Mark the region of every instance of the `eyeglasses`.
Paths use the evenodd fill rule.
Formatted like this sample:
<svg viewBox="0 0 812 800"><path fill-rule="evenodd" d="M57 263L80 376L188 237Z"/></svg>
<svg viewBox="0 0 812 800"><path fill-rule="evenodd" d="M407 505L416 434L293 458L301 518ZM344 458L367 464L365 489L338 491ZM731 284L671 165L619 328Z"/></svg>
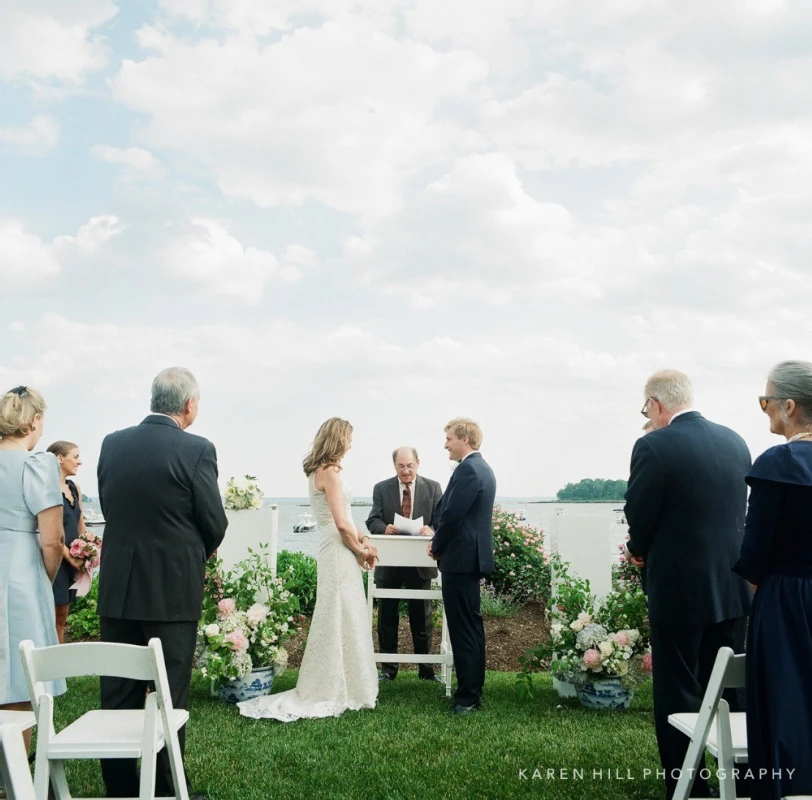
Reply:
<svg viewBox="0 0 812 800"><path fill-rule="evenodd" d="M646 399L646 400L640 412L646 419L650 419L650 416L648 412L648 406L651 400L657 399L656 398L650 397Z"/></svg>
<svg viewBox="0 0 812 800"><path fill-rule="evenodd" d="M762 411L766 413L767 409L768 402L771 400L783 400L790 399L785 397L771 396L759 396L758 400Z"/></svg>
<svg viewBox="0 0 812 800"><path fill-rule="evenodd" d="M9 393L15 394L21 398L23 398L28 395L28 390L26 386L19 386L9 390Z"/></svg>

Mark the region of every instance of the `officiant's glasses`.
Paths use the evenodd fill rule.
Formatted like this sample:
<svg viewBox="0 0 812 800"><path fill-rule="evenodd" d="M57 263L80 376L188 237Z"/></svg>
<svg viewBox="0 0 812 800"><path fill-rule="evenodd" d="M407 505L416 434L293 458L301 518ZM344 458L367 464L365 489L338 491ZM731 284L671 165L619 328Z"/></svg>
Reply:
<svg viewBox="0 0 812 800"><path fill-rule="evenodd" d="M770 400L783 400L790 399L785 397L771 396L759 396L758 400L761 408L763 412L767 413L767 405Z"/></svg>
<svg viewBox="0 0 812 800"><path fill-rule="evenodd" d="M656 398L649 397L646 400L640 412L646 419L651 419L648 411L648 406L651 400Z"/></svg>

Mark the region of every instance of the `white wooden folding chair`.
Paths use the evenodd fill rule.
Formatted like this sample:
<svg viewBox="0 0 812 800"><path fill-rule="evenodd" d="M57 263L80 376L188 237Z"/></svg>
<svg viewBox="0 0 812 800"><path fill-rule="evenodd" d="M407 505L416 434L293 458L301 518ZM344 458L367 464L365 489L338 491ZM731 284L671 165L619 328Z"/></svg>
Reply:
<svg viewBox="0 0 812 800"><path fill-rule="evenodd" d="M674 795L674 800L687 800L700 764L704 765L704 753L706 749L718 760L720 795L721 800L736 800L734 768L736 764L746 763L748 759L747 748L746 716L744 712L731 713L728 704L722 697L723 690L745 687L745 654L735 655L731 648L725 646L719 650L699 713L681 713L669 715L668 722L691 739Z"/></svg>
<svg viewBox="0 0 812 800"><path fill-rule="evenodd" d="M0 775L2 775L2 782L9 800L35 800L34 786L32 781L26 752L23 743L22 728L16 723L0 724Z"/></svg>
<svg viewBox="0 0 812 800"><path fill-rule="evenodd" d="M189 720L188 710L173 709L160 639L155 638L145 647L111 643L79 643L35 649L30 639L20 643L24 668L38 723L38 734L35 767L35 791L37 800L47 800L49 780L52 779L56 800L71 800L62 762L71 759L141 759L139 800L155 798L156 755L163 747L167 748L175 791L175 800L189 800L177 732ZM53 723L53 697L44 690L43 682L86 675L118 677L153 682L155 689L149 693L143 710L91 710L56 734Z"/></svg>

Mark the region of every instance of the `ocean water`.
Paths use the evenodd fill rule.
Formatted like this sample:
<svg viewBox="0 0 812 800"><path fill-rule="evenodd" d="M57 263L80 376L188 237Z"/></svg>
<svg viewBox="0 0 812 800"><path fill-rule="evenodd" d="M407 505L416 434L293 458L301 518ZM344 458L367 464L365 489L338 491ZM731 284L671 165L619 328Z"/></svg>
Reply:
<svg viewBox="0 0 812 800"><path fill-rule="evenodd" d="M607 518L607 524L611 523L609 548L611 560L616 561L619 554L618 545L624 543L628 530L627 526L619 521L623 503L540 503L531 498L501 498L496 501L503 510L513 512L522 511L526 516L526 523L549 533L552 519L556 514L600 516ZM279 548L316 556L320 534L318 529L309 532L295 533L292 528L299 520L299 516L304 513L312 513L308 498L266 498L265 505L275 503L279 511ZM352 511L354 521L362 530L366 530L365 523L371 509L370 498L356 498ZM98 511L98 506L93 503L86 503L87 507ZM104 530L101 525L92 529L99 534ZM545 536L545 544L549 549L549 536Z"/></svg>

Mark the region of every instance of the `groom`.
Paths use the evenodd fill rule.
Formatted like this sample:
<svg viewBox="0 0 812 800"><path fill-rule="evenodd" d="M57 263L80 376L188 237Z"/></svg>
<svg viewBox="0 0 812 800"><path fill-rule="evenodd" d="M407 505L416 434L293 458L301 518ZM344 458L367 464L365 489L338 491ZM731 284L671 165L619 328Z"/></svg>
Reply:
<svg viewBox="0 0 812 800"><path fill-rule="evenodd" d="M492 523L496 486L494 474L478 451L482 441L482 431L477 423L467 418L457 418L445 425L446 441L445 446L450 459L458 463L435 514L434 536L427 549L428 554L437 561L442 577L442 592L457 677L457 689L452 710L453 714L469 714L480 708L485 678L485 637L480 605L480 578L493 571Z"/></svg>

